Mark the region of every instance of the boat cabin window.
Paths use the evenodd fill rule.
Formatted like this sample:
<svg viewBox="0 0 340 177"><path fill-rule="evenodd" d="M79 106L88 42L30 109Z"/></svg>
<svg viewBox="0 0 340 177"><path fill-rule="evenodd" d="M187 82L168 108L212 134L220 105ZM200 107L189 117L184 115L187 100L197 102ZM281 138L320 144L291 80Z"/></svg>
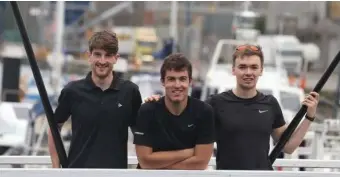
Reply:
<svg viewBox="0 0 340 177"><path fill-rule="evenodd" d="M298 94L291 93L283 91L281 91L280 94L280 101L282 105L282 108L288 110L295 112L298 112L301 106L301 104L300 99Z"/></svg>
<svg viewBox="0 0 340 177"><path fill-rule="evenodd" d="M219 54L219 58L218 59L217 64L232 64L232 59L231 55L234 53L236 46L237 45L225 44L221 46L223 47L222 48ZM229 56L231 57L228 57Z"/></svg>
<svg viewBox="0 0 340 177"><path fill-rule="evenodd" d="M301 57L302 55L302 51L296 50L282 50L277 52L282 56L287 57L295 57L293 56L297 57Z"/></svg>
<svg viewBox="0 0 340 177"><path fill-rule="evenodd" d="M238 28L251 29L255 28L256 22L256 17L248 17L240 15L239 16L235 16L235 26Z"/></svg>

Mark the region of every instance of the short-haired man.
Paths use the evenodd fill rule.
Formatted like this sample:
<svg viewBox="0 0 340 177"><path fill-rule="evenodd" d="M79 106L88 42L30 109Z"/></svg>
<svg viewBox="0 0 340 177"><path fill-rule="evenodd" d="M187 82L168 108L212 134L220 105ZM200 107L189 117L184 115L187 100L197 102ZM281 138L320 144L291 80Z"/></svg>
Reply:
<svg viewBox="0 0 340 177"><path fill-rule="evenodd" d="M59 103L55 112L55 119L60 126L71 116L72 124L72 135L71 144L68 157L69 163L69 168L127 168L127 155L128 127L133 128L138 111L142 102L138 87L134 83L118 78L113 70L113 66L119 57L118 50L118 41L116 35L108 31L102 31L94 34L89 41L89 61L91 66L91 70L86 77L86 78L68 83L62 90L59 99ZM59 160L55 149L54 142L49 131L48 141L49 139L49 147L52 161L52 165L55 169L59 167Z"/></svg>
<svg viewBox="0 0 340 177"><path fill-rule="evenodd" d="M212 96L206 100L214 109L216 135L217 152L216 157L216 168L224 170L273 170L268 157L269 151L269 144L271 135L276 143L287 128L279 103L273 95L266 95L260 92L256 88L257 80L262 75L263 67L263 54L260 46L250 45L245 44L237 47L233 55L233 61L232 72L236 79L236 88ZM291 153L300 145L311 123L315 119L316 109L318 104L319 96L317 92L311 92L302 103L308 107L305 119L296 130L284 148L284 152ZM158 95L154 95L144 100L147 102L158 99Z"/></svg>
<svg viewBox="0 0 340 177"><path fill-rule="evenodd" d="M165 60L161 68L161 82L165 89L165 96L156 101L143 104L140 109L136 122L136 130L134 136L134 142L139 163L138 168L145 169L182 169L191 170L206 169L213 152L214 134L214 124L213 111L211 106L197 99L192 98L188 96L188 90L192 80L192 68L191 64L183 54L170 54Z"/></svg>
<svg viewBox="0 0 340 177"><path fill-rule="evenodd" d="M217 148L216 161L217 169L242 170L273 170L268 157L270 136L277 142L287 127L279 104L276 98L271 95L266 95L260 92L256 88L258 78L262 75L264 59L260 46L250 45L242 45L237 47L233 55L233 61L232 72L236 79L236 88L212 96L206 101L214 108L216 125L216 140ZM304 99L303 104L308 107L306 118L296 130L284 148L284 152L291 153L300 145L311 123L315 117L319 96L316 92L312 92Z"/></svg>

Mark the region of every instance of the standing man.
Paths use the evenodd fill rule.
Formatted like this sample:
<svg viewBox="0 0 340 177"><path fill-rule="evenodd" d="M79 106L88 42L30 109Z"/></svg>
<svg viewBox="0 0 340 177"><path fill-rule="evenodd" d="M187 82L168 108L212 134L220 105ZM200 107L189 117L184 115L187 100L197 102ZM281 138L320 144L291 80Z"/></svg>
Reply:
<svg viewBox="0 0 340 177"><path fill-rule="evenodd" d="M277 142L287 127L279 104L276 98L271 95L265 95L256 89L258 78L262 75L264 58L260 46L248 45L242 45L237 47L233 55L233 62L232 73L235 75L237 83L236 88L212 96L206 101L214 108L217 134L216 136L217 152L216 159L217 169L230 170L273 170L268 157L270 136ZM284 152L291 154L301 143L311 123L315 119L316 109L318 104L319 96L316 92L311 92L302 103L308 107L307 114L304 120L294 133L284 148Z"/></svg>
<svg viewBox="0 0 340 177"><path fill-rule="evenodd" d="M272 166L268 157L271 135L276 143L288 126L285 122L281 108L276 98L271 95L265 95L256 89L257 80L262 75L264 58L260 46L248 45L242 45L237 47L233 55L233 62L232 73L235 75L237 83L236 88L211 96L206 102L210 104L214 109L215 121L217 150L216 159L216 168L223 170L273 170ZM319 98L319 93L311 92L302 103L308 107L305 118L289 140L284 148L284 152L290 154L300 145L311 123L314 121ZM157 96L151 96L146 101L157 99Z"/></svg>
<svg viewBox="0 0 340 177"><path fill-rule="evenodd" d="M206 169L213 152L214 134L214 124L213 111L211 106L197 99L192 98L188 96L188 89L191 84L192 78L192 68L191 64L183 54L171 54L165 59L161 69L161 82L165 89L165 96L154 102L145 103L140 108L136 123L136 130L134 136L134 142L139 163L138 168L147 169L172 169L201 170Z"/></svg>
<svg viewBox="0 0 340 177"><path fill-rule="evenodd" d="M71 144L68 157L69 163L69 168L127 168L127 151L128 127L133 128L138 111L142 102L138 87L134 83L122 79L116 76L113 67L119 57L118 50L118 41L116 35L108 31L102 31L94 34L89 41L89 62L91 66L91 70L84 79L71 82L63 88L58 99L59 103L55 111L55 118L60 127L67 121L70 116L72 121L72 135ZM48 140L52 163L53 168L59 168L59 160L55 148L53 139L49 131Z"/></svg>

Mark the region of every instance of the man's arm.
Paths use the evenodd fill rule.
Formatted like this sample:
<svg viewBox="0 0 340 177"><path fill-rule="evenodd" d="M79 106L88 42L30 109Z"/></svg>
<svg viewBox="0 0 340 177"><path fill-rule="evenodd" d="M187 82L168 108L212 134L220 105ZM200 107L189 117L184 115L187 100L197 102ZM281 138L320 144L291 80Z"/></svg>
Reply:
<svg viewBox="0 0 340 177"><path fill-rule="evenodd" d="M52 163L52 168L60 168L60 164L58 154L56 150L54 140L50 129L48 129L48 146L49 150ZM58 124L59 132L61 129L63 124Z"/></svg>
<svg viewBox="0 0 340 177"><path fill-rule="evenodd" d="M165 167L165 169L187 170L202 170L206 169L212 155L213 151L213 144L197 144L194 149L194 155L184 160L169 166Z"/></svg>
<svg viewBox="0 0 340 177"><path fill-rule="evenodd" d="M283 150L284 152L288 154L292 154L295 150L302 142L308 130L310 125L311 125L311 121L304 119L300 125L294 132L291 137L286 144ZM275 142L278 142L279 139L288 126L286 124L278 128L274 129L273 134L274 135L272 135Z"/></svg>
<svg viewBox="0 0 340 177"><path fill-rule="evenodd" d="M71 113L71 102L70 96L71 96L66 89L65 87L61 92L61 93L58 99L58 105L55 111L54 118L55 118L57 123L58 123L59 131L60 131L62 126L64 122L66 122L69 117ZM53 168L60 168L60 164L57 152L55 146L54 140L50 128L48 131L48 146Z"/></svg>
<svg viewBox="0 0 340 177"><path fill-rule="evenodd" d="M136 152L140 166L144 169L161 169L176 163L193 156L194 152L194 150L192 149L188 149L171 151L153 152L152 148L147 146L137 145L136 146Z"/></svg>
<svg viewBox="0 0 340 177"><path fill-rule="evenodd" d="M291 137L286 144L284 148L284 152L290 154L294 152L296 148L300 145L304 138L312 122L308 119L304 119L299 126L294 132ZM307 106L308 107L307 112L307 116L311 117L315 117L316 110L318 102L319 96L317 93L313 92L308 96L307 96L303 102L303 104ZM284 125L274 129L273 133L272 135L275 142L277 142L282 135L283 133L286 129L288 127L286 123ZM282 116L281 120L283 118L282 111L280 111L281 116L280 114L278 117Z"/></svg>
<svg viewBox="0 0 340 177"><path fill-rule="evenodd" d="M197 128L198 136L195 148L194 149L194 156L191 157L185 160L170 166L166 167L167 169L190 170L202 170L206 169L211 157L212 157L213 151L213 144L215 140L215 126L214 115L212 107L210 105L206 105L206 106L202 115L197 123Z"/></svg>

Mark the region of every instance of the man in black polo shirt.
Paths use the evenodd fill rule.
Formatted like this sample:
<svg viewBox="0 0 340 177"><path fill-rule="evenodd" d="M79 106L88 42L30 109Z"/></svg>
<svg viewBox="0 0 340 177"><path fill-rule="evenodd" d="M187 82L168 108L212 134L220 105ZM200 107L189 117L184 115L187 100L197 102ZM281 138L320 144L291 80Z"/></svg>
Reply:
<svg viewBox="0 0 340 177"><path fill-rule="evenodd" d="M216 125L216 140L217 148L216 161L217 169L240 170L273 170L268 157L271 135L276 143L287 127L279 104L276 98L271 95L266 95L256 90L256 85L258 78L262 75L263 67L263 54L260 46L246 45L242 45L237 47L233 55L233 66L232 71L236 78L237 83L235 88L212 96L206 101L214 108ZM284 152L291 154L301 143L311 123L315 117L319 96L316 92L311 92L302 103L308 107L306 118L297 129L284 148Z"/></svg>
<svg viewBox="0 0 340 177"><path fill-rule="evenodd" d="M161 81L165 89L165 96L156 101L143 104L140 109L136 122L136 130L134 134L134 142L139 163L138 168L147 169L205 169L212 155L214 138L214 126L213 111L211 106L201 101L188 96L188 89L191 83L192 77L192 67L189 61L181 54L172 54L165 59L161 69Z"/></svg>
<svg viewBox="0 0 340 177"><path fill-rule="evenodd" d="M242 45L237 47L233 55L233 66L232 71L236 78L236 88L211 96L206 102L210 104L214 109L216 136L217 151L216 158L216 168L226 170L273 170L268 157L271 135L276 143L287 127L279 104L276 98L271 95L266 95L256 90L256 85L258 78L262 75L263 67L263 54L260 46L246 45ZM315 118L319 97L318 93L311 92L302 103L308 107L306 116L286 145L284 149L284 153L292 153L301 143L311 123ZM147 102L157 100L159 96L155 95L144 100Z"/></svg>
<svg viewBox="0 0 340 177"><path fill-rule="evenodd" d="M113 72L113 66L119 57L118 53L118 41L115 34L107 31L102 31L94 34L89 41L89 61L91 65L91 70L85 78L77 81L70 82L63 88L59 97L59 104L55 111L55 118L60 127L71 115L72 125L72 135L71 144L68 157L69 163L69 168L127 168L127 151L128 127L133 128L138 111L142 101L138 87L134 83L122 79L116 76L115 72ZM59 168L59 161L51 134L49 133L49 147L53 168Z"/></svg>

